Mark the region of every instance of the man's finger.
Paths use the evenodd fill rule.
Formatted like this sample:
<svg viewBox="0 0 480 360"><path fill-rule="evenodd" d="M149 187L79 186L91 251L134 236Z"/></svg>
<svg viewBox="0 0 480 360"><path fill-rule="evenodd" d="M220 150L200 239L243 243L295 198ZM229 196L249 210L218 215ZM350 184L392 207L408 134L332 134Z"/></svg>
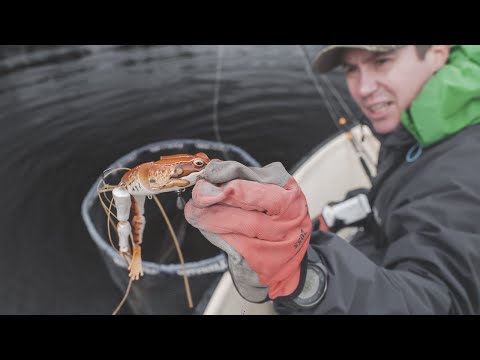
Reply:
<svg viewBox="0 0 480 360"><path fill-rule="evenodd" d="M286 213L288 210L294 217L298 215L293 213L293 209L290 209L296 202L300 201L301 193L299 188L293 178L284 188L276 185L266 184L243 180L234 180L222 185L215 185L203 180L198 181L192 193L192 200L196 208L203 208L217 204L221 204L239 208L246 210L253 211L263 212L271 216Z"/></svg>
<svg viewBox="0 0 480 360"><path fill-rule="evenodd" d="M212 160L207 166L202 176L209 182L215 184L222 184L236 179L240 179L269 184L274 184L283 187L288 181L291 176L285 169L283 165L279 162L273 163L262 168L248 167L240 163L233 161L224 161Z"/></svg>
<svg viewBox="0 0 480 360"><path fill-rule="evenodd" d="M286 219L281 216L269 216L265 213L254 211L246 211L235 207L220 205L214 205L207 208L199 208L195 207L192 201L188 201L184 210L186 219L191 225L201 230L222 235L229 234L240 234L249 238L254 238L271 242L281 242L286 238L300 238L302 228L304 232L309 232L311 225L308 217L302 216L302 212L298 212L296 218L290 219ZM303 218L308 218L308 224L301 223ZM292 236L292 228L295 233Z"/></svg>

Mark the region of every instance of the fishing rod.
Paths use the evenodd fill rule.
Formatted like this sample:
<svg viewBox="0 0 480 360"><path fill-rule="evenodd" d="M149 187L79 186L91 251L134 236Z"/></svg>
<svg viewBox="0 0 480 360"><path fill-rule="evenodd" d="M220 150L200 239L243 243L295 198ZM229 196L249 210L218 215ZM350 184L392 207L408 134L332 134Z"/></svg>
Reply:
<svg viewBox="0 0 480 360"><path fill-rule="evenodd" d="M320 85L319 79L313 72L310 59L307 51L304 45L299 45L305 64L305 69L320 96L325 100L326 107L331 119L339 131L345 133L349 141L352 145L364 171L371 183L373 183L373 176L371 173L370 169L367 165L367 160L372 166L376 167L375 163L367 153L362 143L357 141L353 135L347 121L346 117L341 115L341 111L335 107L333 101L329 98L329 94L324 89L324 88L328 89L330 93L335 99L342 109L345 115L349 116L355 127L361 124L334 85L327 76L322 76L324 87Z"/></svg>

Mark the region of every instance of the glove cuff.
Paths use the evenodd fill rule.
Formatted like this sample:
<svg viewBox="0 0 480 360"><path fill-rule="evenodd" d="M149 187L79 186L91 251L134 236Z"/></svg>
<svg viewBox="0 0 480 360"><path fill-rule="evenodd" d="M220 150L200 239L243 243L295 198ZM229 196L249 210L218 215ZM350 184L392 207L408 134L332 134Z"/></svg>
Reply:
<svg viewBox="0 0 480 360"><path fill-rule="evenodd" d="M301 262L300 267L300 277L299 282L295 291L291 294L287 296L278 297L273 301L278 302L289 302L293 300L299 296L303 290L306 279L306 277L308 266L309 261L308 256L308 249ZM269 298L268 300L274 300Z"/></svg>
<svg viewBox="0 0 480 360"><path fill-rule="evenodd" d="M231 274L234 285L241 297L250 302L260 304L274 300L269 297L269 286L262 286L258 279L258 275L252 271L246 262L242 259L241 264L236 264L229 255L228 259L230 274ZM307 271L310 260L307 251L300 264L300 278L297 287L293 293L287 296L277 297L274 301L291 302L298 298L303 291L307 275Z"/></svg>
<svg viewBox="0 0 480 360"><path fill-rule="evenodd" d="M275 310L280 314L288 314L297 311L312 310L318 306L325 296L327 290L328 280L328 272L323 257L310 247L309 248L302 262L302 270L300 282L295 292L288 296L275 299L274 304Z"/></svg>

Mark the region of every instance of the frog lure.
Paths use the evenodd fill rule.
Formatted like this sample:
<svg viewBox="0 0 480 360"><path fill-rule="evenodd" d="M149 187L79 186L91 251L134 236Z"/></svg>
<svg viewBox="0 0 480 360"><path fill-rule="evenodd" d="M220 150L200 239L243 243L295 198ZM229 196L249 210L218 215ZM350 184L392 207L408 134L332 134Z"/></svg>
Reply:
<svg viewBox="0 0 480 360"><path fill-rule="evenodd" d="M141 252L141 247L146 221L144 215L145 198L154 198L166 221L175 243L181 263L184 264L180 248L172 227L162 206L156 195L161 193L177 191L178 195L188 187L195 185L200 176L210 161L209 157L202 151L194 155L181 154L166 156L161 156L159 160L138 165L132 169L124 168L106 170L97 188L97 193L101 204L107 215L108 234L111 245L115 248L111 237L110 224L115 229L118 235L118 250L128 263L130 281L129 288L133 280L138 280L143 274ZM110 185L105 182L105 177L118 170L127 170L118 185ZM116 214L112 214L112 206L114 202L116 209ZM106 192L112 192L112 200L106 196ZM188 292L188 280L184 274L185 284ZM129 219L131 210L133 210L133 216L130 224ZM117 219L117 224L113 221L112 217ZM191 307L191 299L189 295L189 302Z"/></svg>

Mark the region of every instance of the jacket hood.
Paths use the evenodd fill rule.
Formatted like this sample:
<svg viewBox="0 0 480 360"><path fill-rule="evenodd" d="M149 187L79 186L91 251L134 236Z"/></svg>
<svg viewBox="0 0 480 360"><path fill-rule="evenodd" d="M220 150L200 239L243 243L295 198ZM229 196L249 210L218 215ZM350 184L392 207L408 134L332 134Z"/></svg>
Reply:
<svg viewBox="0 0 480 360"><path fill-rule="evenodd" d="M405 127L417 140L425 148L437 143L455 134L466 127L480 122L480 46L472 45L452 45L450 57L448 63L427 82L408 110L402 113L402 122Z"/></svg>

